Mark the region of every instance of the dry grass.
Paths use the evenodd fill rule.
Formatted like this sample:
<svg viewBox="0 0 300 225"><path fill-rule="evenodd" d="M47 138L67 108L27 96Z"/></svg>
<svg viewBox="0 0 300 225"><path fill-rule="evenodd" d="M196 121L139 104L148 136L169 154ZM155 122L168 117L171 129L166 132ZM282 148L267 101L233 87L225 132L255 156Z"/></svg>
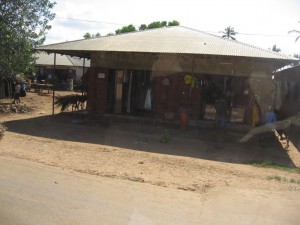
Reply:
<svg viewBox="0 0 300 225"><path fill-rule="evenodd" d="M1 140L3 136L6 129L6 127L1 124L0 125L0 140Z"/></svg>

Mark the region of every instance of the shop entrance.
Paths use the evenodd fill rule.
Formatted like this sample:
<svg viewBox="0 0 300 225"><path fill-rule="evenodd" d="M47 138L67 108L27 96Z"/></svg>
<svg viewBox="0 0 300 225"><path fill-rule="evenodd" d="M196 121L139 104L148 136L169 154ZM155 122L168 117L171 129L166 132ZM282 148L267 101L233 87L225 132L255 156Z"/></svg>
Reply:
<svg viewBox="0 0 300 225"><path fill-rule="evenodd" d="M205 83L203 93L203 98L205 110L204 111L204 119L213 120L215 119L215 105L218 100L222 98L225 98L227 105L228 110L227 117L227 122L236 122L241 123L245 121L246 111L248 107L249 102L250 94L247 83L247 78L243 77L239 77L216 75L206 75L205 78Z"/></svg>
<svg viewBox="0 0 300 225"><path fill-rule="evenodd" d="M148 92L151 90L151 71L127 70L109 70L108 89L108 113L133 114L140 114L151 111L152 107L145 109L145 103Z"/></svg>

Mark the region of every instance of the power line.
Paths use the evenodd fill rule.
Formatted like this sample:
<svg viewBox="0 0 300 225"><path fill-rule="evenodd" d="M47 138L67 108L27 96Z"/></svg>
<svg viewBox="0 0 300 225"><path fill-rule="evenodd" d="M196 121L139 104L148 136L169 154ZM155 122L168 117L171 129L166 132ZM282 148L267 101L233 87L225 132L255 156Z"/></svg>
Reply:
<svg viewBox="0 0 300 225"><path fill-rule="evenodd" d="M259 36L274 37L298 37L294 35L287 35L271 34L262 34L252 33L254 34L248 33L243 33L237 32L236 36L237 35L244 35L255 36ZM219 34L223 32L207 31L203 31L206 32L210 33Z"/></svg>
<svg viewBox="0 0 300 225"><path fill-rule="evenodd" d="M115 23L111 22L98 21L82 19L72 18L68 17L64 17L56 16L55 18L61 19L72 20L84 22L97 23L108 24L112 25L127 26L128 24ZM237 35L241 35L256 36L274 37L285 37L285 38L289 37L293 37L294 38L298 36L292 35L288 35L270 34L264 34L252 33L254 34L248 33L241 33L237 32ZM203 32L218 34L222 33L220 30L219 32L213 31L205 31ZM134 24L132 25L137 26L139 25L134 25Z"/></svg>
<svg viewBox="0 0 300 225"><path fill-rule="evenodd" d="M92 20L80 19L66 17L62 17L56 16L55 18L61 19L72 20L84 22L99 23L101 23L113 25L119 25L124 26L127 24L113 23L111 22L97 21Z"/></svg>

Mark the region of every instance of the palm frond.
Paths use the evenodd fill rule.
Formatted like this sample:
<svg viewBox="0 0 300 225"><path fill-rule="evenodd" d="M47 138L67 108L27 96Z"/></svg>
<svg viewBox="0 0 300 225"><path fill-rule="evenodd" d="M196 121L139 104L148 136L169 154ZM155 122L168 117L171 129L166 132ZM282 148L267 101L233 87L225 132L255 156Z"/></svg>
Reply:
<svg viewBox="0 0 300 225"><path fill-rule="evenodd" d="M87 97L88 96L74 95L68 95L64 96L56 96L55 99L54 103L56 107L57 108L61 108L61 112L63 112L67 110L70 106L78 106L79 103L84 103L86 101Z"/></svg>
<svg viewBox="0 0 300 225"><path fill-rule="evenodd" d="M296 30L292 30L288 32L288 34L295 33L300 33L300 31Z"/></svg>

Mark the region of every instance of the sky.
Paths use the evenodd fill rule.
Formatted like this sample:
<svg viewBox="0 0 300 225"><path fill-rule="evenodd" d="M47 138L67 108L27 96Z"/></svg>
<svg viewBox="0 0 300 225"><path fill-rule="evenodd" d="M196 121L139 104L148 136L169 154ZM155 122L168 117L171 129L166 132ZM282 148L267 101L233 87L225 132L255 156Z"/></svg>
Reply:
<svg viewBox="0 0 300 225"><path fill-rule="evenodd" d="M98 31L103 36L112 33L126 25L133 24L137 29L142 24L148 24L154 21L171 21L176 20L180 22L180 25L221 36L220 32L230 25L239 33L235 36L238 41L267 49L275 45L281 49L281 53L288 55L300 54L300 40L295 42L296 37L300 34L288 34L288 32L295 29L300 31L300 0L55 0L56 4L53 10L57 17L49 23L53 28L47 32L45 44L49 44L67 41L82 39L84 34L88 32L95 35Z"/></svg>

